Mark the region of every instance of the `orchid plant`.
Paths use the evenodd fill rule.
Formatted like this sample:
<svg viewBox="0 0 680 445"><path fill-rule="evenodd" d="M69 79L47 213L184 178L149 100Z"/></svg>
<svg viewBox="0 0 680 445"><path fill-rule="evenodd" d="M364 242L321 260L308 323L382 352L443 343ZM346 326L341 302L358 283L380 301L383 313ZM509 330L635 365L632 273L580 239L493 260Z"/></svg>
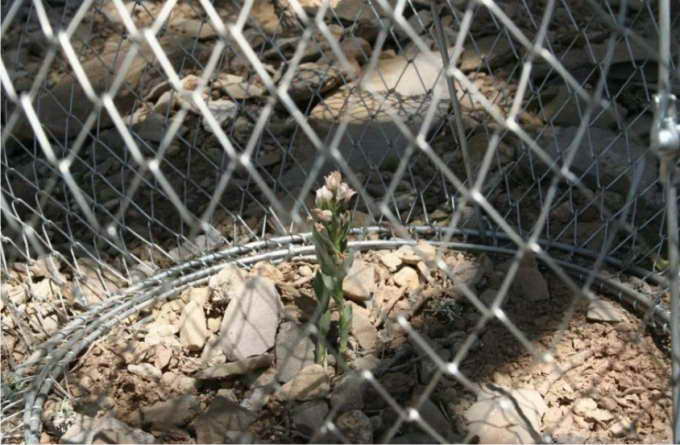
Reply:
<svg viewBox="0 0 680 445"><path fill-rule="evenodd" d="M339 313L339 353L342 357L346 352L352 317L352 306L345 302L342 286L345 277L352 263L352 257L347 248L347 237L351 222L351 214L348 209L349 202L356 193L342 179L340 172L336 171L329 174L325 179L325 185L316 191L315 208L311 211L314 224L312 233L316 253L320 267L312 283L319 302L315 316L318 332L316 351L316 362L325 366L327 358L327 349L326 342L331 323L332 309L335 308Z"/></svg>

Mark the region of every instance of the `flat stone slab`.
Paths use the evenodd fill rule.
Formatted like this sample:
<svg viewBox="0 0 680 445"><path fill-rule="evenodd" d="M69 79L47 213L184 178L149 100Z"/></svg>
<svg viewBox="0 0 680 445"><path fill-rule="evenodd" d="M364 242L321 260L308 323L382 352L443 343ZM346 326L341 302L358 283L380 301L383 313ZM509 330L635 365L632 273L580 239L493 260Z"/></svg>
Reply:
<svg viewBox="0 0 680 445"><path fill-rule="evenodd" d="M240 360L251 356L262 355L275 345L276 334L283 310L280 296L273 282L265 278L259 277L253 277L238 285L234 288L231 300L224 315L218 337L218 343L229 360Z"/></svg>

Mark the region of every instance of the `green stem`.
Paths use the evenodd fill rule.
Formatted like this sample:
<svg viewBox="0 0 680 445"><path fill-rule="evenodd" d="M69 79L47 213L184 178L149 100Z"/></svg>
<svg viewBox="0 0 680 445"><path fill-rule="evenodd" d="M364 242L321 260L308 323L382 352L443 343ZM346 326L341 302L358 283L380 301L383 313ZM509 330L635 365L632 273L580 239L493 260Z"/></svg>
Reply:
<svg viewBox="0 0 680 445"><path fill-rule="evenodd" d="M347 351L347 347L349 334L351 328L352 318L352 307L351 303L344 302L344 298L340 297L342 302L339 308L340 312L340 327L339 331L340 337L339 352L342 357Z"/></svg>
<svg viewBox="0 0 680 445"><path fill-rule="evenodd" d="M316 364L322 364L325 368L326 364L327 348L326 344L327 340L327 336L330 329L331 319L331 313L329 306L320 318L318 325L319 331L317 340L316 351Z"/></svg>

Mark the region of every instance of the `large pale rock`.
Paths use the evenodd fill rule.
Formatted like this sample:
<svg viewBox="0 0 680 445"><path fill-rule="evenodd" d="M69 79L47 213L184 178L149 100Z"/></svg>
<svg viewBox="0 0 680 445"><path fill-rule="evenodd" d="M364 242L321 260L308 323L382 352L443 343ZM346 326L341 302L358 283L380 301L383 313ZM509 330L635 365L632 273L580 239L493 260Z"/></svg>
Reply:
<svg viewBox="0 0 680 445"><path fill-rule="evenodd" d="M394 252L390 251L383 251L378 253L379 258L382 264L390 270L388 271L395 272L402 263L402 260L399 255Z"/></svg>
<svg viewBox="0 0 680 445"><path fill-rule="evenodd" d="M395 283L402 288L409 290L413 290L417 289L420 285L420 281L419 276L417 271L411 267L403 267L400 271L395 274L393 278Z"/></svg>
<svg viewBox="0 0 680 445"><path fill-rule="evenodd" d="M29 283L30 293L34 300L41 301L54 301L58 294L59 286L50 279L42 279L41 281Z"/></svg>
<svg viewBox="0 0 680 445"><path fill-rule="evenodd" d="M371 299L376 286L375 273L373 266L359 259L355 259L343 282L343 290L347 297L359 302L363 302Z"/></svg>
<svg viewBox="0 0 680 445"><path fill-rule="evenodd" d="M279 294L274 284L270 280L259 277L254 277L237 286L233 292L233 296L224 315L218 337L218 341L228 359L233 360L239 360L250 356L263 354L274 346L276 334L283 310Z"/></svg>
<svg viewBox="0 0 680 445"><path fill-rule="evenodd" d="M547 405L538 391L527 389L513 389L497 387L499 391L479 392L477 402L465 411L464 418L468 425L468 436L478 436L479 443L486 444L496 443L501 444L541 443L541 420L547 409Z"/></svg>
<svg viewBox="0 0 680 445"><path fill-rule="evenodd" d="M209 301L210 297L210 290L206 285L201 287L193 287L182 293L181 298L185 303L189 303L190 301L194 301L201 305L201 306L205 306Z"/></svg>
<svg viewBox="0 0 680 445"><path fill-rule="evenodd" d="M455 288L461 292L464 285L470 289L474 289L491 270L493 266L486 255L482 255L473 258L459 253L460 254L448 256L445 261L448 266L448 273L452 274Z"/></svg>
<svg viewBox="0 0 680 445"><path fill-rule="evenodd" d="M586 316L588 321L594 321L616 323L625 320L620 308L617 307L612 303L606 300L599 299L590 302L588 308L587 314Z"/></svg>
<svg viewBox="0 0 680 445"><path fill-rule="evenodd" d="M323 367L318 364L313 364L306 367L298 373L298 375L284 385L281 389L279 396L282 400L295 400L302 401L311 400L324 397L330 392L330 379Z"/></svg>
<svg viewBox="0 0 680 445"><path fill-rule="evenodd" d="M239 268L234 264L228 264L209 279L208 286L212 292L213 300L218 301L227 300L230 295L232 294L243 285L246 279L246 273Z"/></svg>
<svg viewBox="0 0 680 445"><path fill-rule="evenodd" d="M358 342L363 351L369 352L375 350L378 339L378 334L377 330L371 321L368 310L352 302L345 303L347 304L351 304L353 312L352 316L351 331L352 334Z"/></svg>
<svg viewBox="0 0 680 445"><path fill-rule="evenodd" d="M262 261L255 264L252 269L250 273L251 276L259 276L270 280L275 283L283 283L286 281L284 276L282 272L275 266L269 262Z"/></svg>
<svg viewBox="0 0 680 445"><path fill-rule="evenodd" d="M276 344L276 353L278 376L279 381L283 383L290 381L293 378L305 367L314 363L315 355L315 347L314 343L304 331L303 327L293 322L283 322L277 335Z"/></svg>
<svg viewBox="0 0 680 445"><path fill-rule="evenodd" d="M190 351L200 351L203 347L209 335L207 327L205 314L202 305L195 300L190 302L184 307L180 322L180 339L183 345Z"/></svg>
<svg viewBox="0 0 680 445"><path fill-rule="evenodd" d="M391 91L406 97L423 96L433 91L448 99L448 92L445 75L442 75L444 65L440 52L421 52L411 59L402 56L386 57L381 59L374 70L367 73L362 80L361 86L364 90L375 93L385 93Z"/></svg>

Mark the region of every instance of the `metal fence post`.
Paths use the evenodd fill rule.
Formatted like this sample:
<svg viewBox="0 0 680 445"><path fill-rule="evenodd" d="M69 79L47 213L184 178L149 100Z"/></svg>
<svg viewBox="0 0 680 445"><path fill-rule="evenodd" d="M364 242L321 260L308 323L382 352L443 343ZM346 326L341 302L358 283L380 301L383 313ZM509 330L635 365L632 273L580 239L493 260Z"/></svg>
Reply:
<svg viewBox="0 0 680 445"><path fill-rule="evenodd" d="M680 264L678 252L679 245L678 240L679 234L677 196L677 163L680 159L680 124L677 118L676 96L671 94L670 73L671 55L670 46L671 26L670 0L659 0L659 26L660 24L658 94L654 97L656 114L651 134L652 146L660 161L659 174L665 190L668 240L669 282L671 301L671 321L672 367L671 379L673 402L673 443L680 441L680 293Z"/></svg>

